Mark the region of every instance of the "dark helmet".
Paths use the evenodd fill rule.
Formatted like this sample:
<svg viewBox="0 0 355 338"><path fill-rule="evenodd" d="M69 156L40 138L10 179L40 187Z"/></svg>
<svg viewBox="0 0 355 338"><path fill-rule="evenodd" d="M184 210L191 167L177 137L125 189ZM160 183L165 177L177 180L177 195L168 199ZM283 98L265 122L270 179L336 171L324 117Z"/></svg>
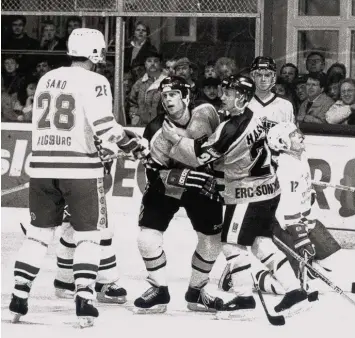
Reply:
<svg viewBox="0 0 355 338"><path fill-rule="evenodd" d="M251 67L250 67L252 72L253 71L259 69L263 69L270 70L276 72L276 63L274 59L270 57L259 56L257 57L256 57L252 63Z"/></svg>
<svg viewBox="0 0 355 338"><path fill-rule="evenodd" d="M256 89L254 81L250 78L245 76L237 75L231 75L226 79L222 81L222 88L230 89L234 89L241 93L245 95L245 99L249 102L253 97Z"/></svg>
<svg viewBox="0 0 355 338"><path fill-rule="evenodd" d="M166 91L179 90L181 93L182 100L189 97L189 90L191 87L184 78L177 76L170 76L163 79L160 84L159 89L162 92Z"/></svg>

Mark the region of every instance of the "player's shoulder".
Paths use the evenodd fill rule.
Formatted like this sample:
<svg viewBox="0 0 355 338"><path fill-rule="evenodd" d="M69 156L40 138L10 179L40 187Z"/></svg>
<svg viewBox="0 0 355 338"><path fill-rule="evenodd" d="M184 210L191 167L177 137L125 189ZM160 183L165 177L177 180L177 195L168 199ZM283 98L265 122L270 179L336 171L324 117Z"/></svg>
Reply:
<svg viewBox="0 0 355 338"><path fill-rule="evenodd" d="M283 96L279 94L275 94L275 103L278 104L283 105L285 107L289 107L293 109L293 105L291 101L285 96Z"/></svg>
<svg viewBox="0 0 355 338"><path fill-rule="evenodd" d="M212 104L208 103L203 103L197 106L192 109L191 114L192 118L218 118L218 114L215 108Z"/></svg>
<svg viewBox="0 0 355 338"><path fill-rule="evenodd" d="M143 135L143 137L149 140L150 141L158 130L160 130L163 124L165 117L165 112L164 114L160 114L155 117L154 119L149 122L145 128Z"/></svg>
<svg viewBox="0 0 355 338"><path fill-rule="evenodd" d="M234 135L237 131L238 133L236 134L241 134L249 125L251 121L255 121L256 122L261 120L255 116L254 112L247 107L242 114L237 115L233 116L228 120L223 123L223 129L225 133L229 135Z"/></svg>

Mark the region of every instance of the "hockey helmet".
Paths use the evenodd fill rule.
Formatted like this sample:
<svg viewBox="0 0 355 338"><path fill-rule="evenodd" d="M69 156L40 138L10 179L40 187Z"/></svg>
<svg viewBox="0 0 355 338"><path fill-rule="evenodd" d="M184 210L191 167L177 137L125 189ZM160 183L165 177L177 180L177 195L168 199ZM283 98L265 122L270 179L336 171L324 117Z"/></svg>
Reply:
<svg viewBox="0 0 355 338"><path fill-rule="evenodd" d="M274 72L276 72L276 63L274 59L270 57L260 56L259 56L255 58L250 68L251 71L263 69L261 70L270 70Z"/></svg>
<svg viewBox="0 0 355 338"><path fill-rule="evenodd" d="M276 125L269 130L267 137L268 144L271 149L275 151L288 150L291 148L290 134L297 130L298 130L298 128L294 123L288 122L281 122Z"/></svg>
<svg viewBox="0 0 355 338"><path fill-rule="evenodd" d="M244 95L245 100L248 102L252 99L255 93L255 85L254 81L250 78L246 76L236 75L231 75L226 79L222 81L222 88L238 90L237 91Z"/></svg>
<svg viewBox="0 0 355 338"><path fill-rule="evenodd" d="M103 34L99 31L94 29L84 28L78 28L73 30L69 37L68 42L68 55L76 57L85 57L95 64L104 62L104 54L106 46Z"/></svg>

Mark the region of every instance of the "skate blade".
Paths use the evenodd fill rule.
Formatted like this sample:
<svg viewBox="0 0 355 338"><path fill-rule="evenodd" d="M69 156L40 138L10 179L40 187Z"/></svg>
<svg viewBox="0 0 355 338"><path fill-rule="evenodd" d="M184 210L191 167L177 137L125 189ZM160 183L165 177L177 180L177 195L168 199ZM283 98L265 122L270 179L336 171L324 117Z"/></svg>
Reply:
<svg viewBox="0 0 355 338"><path fill-rule="evenodd" d="M57 298L66 299L73 299L75 293L73 291L60 289L55 289L55 295Z"/></svg>
<svg viewBox="0 0 355 338"><path fill-rule="evenodd" d="M192 311L199 312L203 312L216 313L217 311L216 309L210 308L207 307L202 304L196 303L192 303L188 302L187 304L187 308Z"/></svg>
<svg viewBox="0 0 355 338"><path fill-rule="evenodd" d="M94 317L86 316L82 316L78 317L80 328L84 328L91 327L94 325Z"/></svg>
<svg viewBox="0 0 355 338"><path fill-rule="evenodd" d="M218 311L215 316L216 321L217 320L229 320L248 321L252 321L258 318L259 317L256 312L255 309L248 309L244 310L240 309L242 310L228 311Z"/></svg>
<svg viewBox="0 0 355 338"><path fill-rule="evenodd" d="M134 313L137 314L154 314L165 313L167 310L167 305L157 305L150 308L146 308L148 309L135 307L133 310Z"/></svg>
<svg viewBox="0 0 355 338"><path fill-rule="evenodd" d="M102 303L115 304L123 304L127 302L126 296L118 297L110 297L106 295L99 293L98 292L97 297L98 302Z"/></svg>
<svg viewBox="0 0 355 338"><path fill-rule="evenodd" d="M285 318L289 318L299 314L305 312L309 311L314 305L314 302L309 302L307 298L306 300L296 304L290 308L280 312L279 314L283 315Z"/></svg>
<svg viewBox="0 0 355 338"><path fill-rule="evenodd" d="M22 317L22 314L17 313L10 311L13 316L11 320L11 323L17 323L19 322L21 317Z"/></svg>

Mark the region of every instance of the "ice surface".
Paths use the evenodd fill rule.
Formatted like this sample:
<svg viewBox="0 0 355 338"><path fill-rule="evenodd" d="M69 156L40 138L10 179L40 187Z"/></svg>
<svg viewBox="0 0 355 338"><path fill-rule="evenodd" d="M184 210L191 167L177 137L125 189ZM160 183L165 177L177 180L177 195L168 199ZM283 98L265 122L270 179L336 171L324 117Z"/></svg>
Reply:
<svg viewBox="0 0 355 338"><path fill-rule="evenodd" d="M28 211L23 209L2 208L1 226L2 244L1 256L2 326L2 337L40 338L89 337L114 337L141 338L176 337L180 338L201 337L256 337L291 338L326 337L355 338L355 307L333 292L328 292L320 295L320 301L315 303L311 309L286 319L286 325L282 327L272 327L263 314L261 304L257 304L256 317L253 321L223 320L215 320L215 316L211 314L192 313L186 309L184 294L187 288L190 271L190 261L196 242L196 236L186 218L175 218L165 235L165 249L168 261L169 290L172 298L166 314L152 315L134 315L131 310L134 299L141 295L149 286L145 280L146 272L137 248L136 239L138 230L136 217L126 214L115 214L110 216L110 222L114 224L116 237L114 241L121 275L121 284L128 290L128 303L123 305L110 305L98 304L100 315L93 328L79 329L76 320L73 300L57 299L54 295L53 282L56 264L53 245L51 245L39 275L34 284L29 302L29 313L23 317L20 324L11 324L8 306L13 285L13 268L17 251L24 238L18 222L28 222ZM216 291L216 283L225 263L224 258L220 256L212 272L211 290ZM354 270L355 262L354 251L344 250L341 265L347 265ZM266 295L265 300L271 309L281 298Z"/></svg>

